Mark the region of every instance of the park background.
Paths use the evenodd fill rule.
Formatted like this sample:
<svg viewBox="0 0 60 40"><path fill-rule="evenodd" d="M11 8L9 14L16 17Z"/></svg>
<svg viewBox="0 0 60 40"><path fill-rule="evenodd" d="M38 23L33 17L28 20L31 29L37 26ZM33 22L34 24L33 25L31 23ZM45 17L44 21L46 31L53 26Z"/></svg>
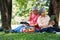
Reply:
<svg viewBox="0 0 60 40"><path fill-rule="evenodd" d="M29 13L30 13L33 6L37 6L39 10L40 8L40 7L44 6L46 8L46 12L48 15L49 6L50 0L39 0L41 1L37 0L12 0L12 16L11 21L12 19L11 24L11 26L19 25L22 20L24 19L24 21L27 21L29 18ZM2 23L1 20L1 11L0 13L0 27ZM59 24L58 24L60 27L60 15L59 18Z"/></svg>
<svg viewBox="0 0 60 40"><path fill-rule="evenodd" d="M50 0L39 0L41 1L35 0L12 0L12 16L11 21L12 19L11 23L11 27L14 28L20 24L20 20L21 22L23 18L26 22L28 20L29 14L33 6L37 6L39 10L40 8L40 7L44 6L46 8L46 12L48 15L49 6ZM7 34L3 32L0 32L0 40L60 40L60 35L59 34L49 33L9 33ZM2 24L1 15L1 11L0 14L0 27ZM60 25L60 12L59 15L59 24L57 25ZM52 1L53 0L51 0L51 1ZM54 1L55 1L56 0L54 0Z"/></svg>

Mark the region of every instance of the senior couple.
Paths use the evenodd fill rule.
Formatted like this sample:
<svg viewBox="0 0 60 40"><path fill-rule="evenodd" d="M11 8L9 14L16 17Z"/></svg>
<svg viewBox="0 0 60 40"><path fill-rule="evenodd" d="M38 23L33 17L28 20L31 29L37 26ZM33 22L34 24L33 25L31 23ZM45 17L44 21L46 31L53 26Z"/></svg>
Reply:
<svg viewBox="0 0 60 40"><path fill-rule="evenodd" d="M32 28L30 30L34 29L33 30L33 32L53 32L60 31L56 29L52 26L56 23L52 20L50 20L50 18L46 13L46 9L44 7L40 8L39 12L38 9L35 5L32 9L32 11L30 13L29 19L26 24L21 25L11 31L14 32L24 32L24 31L28 32L27 29Z"/></svg>

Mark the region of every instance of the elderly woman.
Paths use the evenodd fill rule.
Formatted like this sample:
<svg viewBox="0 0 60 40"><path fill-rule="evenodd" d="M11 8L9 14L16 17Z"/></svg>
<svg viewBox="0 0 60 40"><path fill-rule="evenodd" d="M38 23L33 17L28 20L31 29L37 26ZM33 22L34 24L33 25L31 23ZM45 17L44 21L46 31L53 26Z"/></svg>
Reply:
<svg viewBox="0 0 60 40"><path fill-rule="evenodd" d="M48 27L48 23L49 23L50 17L48 15L46 15L46 9L43 7L40 10L39 12L40 13L40 16L38 17L37 23L38 23L38 25L41 28L42 31L46 31L46 28ZM42 30L43 29L43 30Z"/></svg>
<svg viewBox="0 0 60 40"><path fill-rule="evenodd" d="M59 28L55 28L52 26L56 24L55 23L53 20L52 21L48 15L47 16L45 12L46 12L44 7L42 7L39 12L40 14L40 16L39 16L37 21L38 25L41 29L40 31L45 32L55 32L53 33L58 32L60 32L60 29Z"/></svg>
<svg viewBox="0 0 60 40"><path fill-rule="evenodd" d="M38 29L38 24L37 24L37 20L39 16L39 14L38 14L38 8L35 6L32 9L31 13L30 14L29 20L26 22L23 23L24 25L20 25L20 26L18 26L17 28L12 30L12 32L21 32L26 29L25 28L29 28L29 27L32 27L32 28L34 27ZM33 26L33 27L32 26Z"/></svg>
<svg viewBox="0 0 60 40"><path fill-rule="evenodd" d="M35 6L32 8L31 14L30 12L29 22L28 20L29 25L35 27L37 29L39 29L38 25L37 20L39 16L38 8Z"/></svg>
<svg viewBox="0 0 60 40"><path fill-rule="evenodd" d="M43 6L40 10L40 14L41 14L38 18L37 22L38 22L39 27L41 27L41 29L46 28L49 22L50 18L47 14L46 16L46 12L44 7Z"/></svg>

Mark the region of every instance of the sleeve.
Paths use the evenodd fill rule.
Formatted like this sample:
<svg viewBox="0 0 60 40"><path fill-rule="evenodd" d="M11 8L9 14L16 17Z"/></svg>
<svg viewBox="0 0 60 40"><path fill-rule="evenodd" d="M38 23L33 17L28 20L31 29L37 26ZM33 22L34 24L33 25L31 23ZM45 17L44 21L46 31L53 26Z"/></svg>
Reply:
<svg viewBox="0 0 60 40"><path fill-rule="evenodd" d="M41 23L40 17L38 17L37 23L40 28L42 24Z"/></svg>
<svg viewBox="0 0 60 40"><path fill-rule="evenodd" d="M34 23L35 26L38 25L37 20L36 23Z"/></svg>
<svg viewBox="0 0 60 40"><path fill-rule="evenodd" d="M50 20L50 18L51 17L47 16L45 22L44 21L43 26L47 26Z"/></svg>
<svg viewBox="0 0 60 40"><path fill-rule="evenodd" d="M48 15L46 19L48 20L46 21L50 21L50 17Z"/></svg>

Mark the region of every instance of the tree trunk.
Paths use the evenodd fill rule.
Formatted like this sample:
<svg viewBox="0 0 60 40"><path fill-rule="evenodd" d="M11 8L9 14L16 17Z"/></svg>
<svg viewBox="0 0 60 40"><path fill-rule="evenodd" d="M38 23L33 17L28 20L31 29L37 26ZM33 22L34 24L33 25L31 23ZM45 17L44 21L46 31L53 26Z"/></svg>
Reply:
<svg viewBox="0 0 60 40"><path fill-rule="evenodd" d="M58 27L59 18L59 14L60 6L60 0L56 1L58 0L50 0L49 12L48 14L51 18L52 15L55 15L55 20L54 18L55 24L55 25L53 26Z"/></svg>
<svg viewBox="0 0 60 40"><path fill-rule="evenodd" d="M48 14L51 18L52 15L55 15L54 22L55 20L55 25L53 26L58 27L59 18L59 14L60 6L60 0L50 0L49 12Z"/></svg>
<svg viewBox="0 0 60 40"><path fill-rule="evenodd" d="M0 0L1 2L1 9L2 7L1 12L1 16L2 22L2 26L4 29L5 30L10 30L11 28L11 16L12 12L11 14L12 10L12 0Z"/></svg>

